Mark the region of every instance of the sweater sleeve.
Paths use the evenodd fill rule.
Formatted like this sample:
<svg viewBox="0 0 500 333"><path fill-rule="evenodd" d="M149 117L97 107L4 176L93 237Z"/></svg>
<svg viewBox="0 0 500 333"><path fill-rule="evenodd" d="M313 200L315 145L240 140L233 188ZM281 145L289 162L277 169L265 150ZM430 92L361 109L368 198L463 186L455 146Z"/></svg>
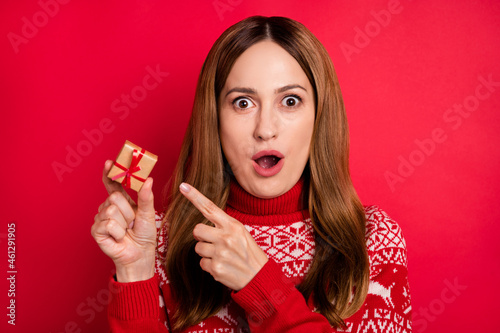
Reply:
<svg viewBox="0 0 500 333"><path fill-rule="evenodd" d="M286 277L277 263L274 260L270 259L252 280L242 289L237 292L232 291L232 298L237 303L245 310L250 331L255 333L260 332L292 333L307 332L337 332L331 328L326 318L320 314L311 311L302 295L295 287L291 281Z"/></svg>
<svg viewBox="0 0 500 333"><path fill-rule="evenodd" d="M311 310L303 296L287 278L277 263L270 259L249 284L239 291L232 293L232 297L245 311L251 332L286 332L290 333L299 332L402 332L411 333L411 309L406 266L406 246L398 225L376 206L367 207L367 244L370 262L370 282L368 295L362 307L352 317L345 319L347 327L345 330L337 330L331 327L325 316Z"/></svg>
<svg viewBox="0 0 500 333"><path fill-rule="evenodd" d="M168 319L160 286L161 277L158 270L160 258L162 254L157 251L155 267L155 275L150 279L142 281L123 283L117 282L113 275L110 279L109 287L112 296L107 310L108 320L110 327L110 331L115 333L136 332L148 332L152 333L169 332L168 327ZM160 230L161 222L163 215L156 214L157 231L159 236L159 248L164 249L164 237L166 236L164 230Z"/></svg>

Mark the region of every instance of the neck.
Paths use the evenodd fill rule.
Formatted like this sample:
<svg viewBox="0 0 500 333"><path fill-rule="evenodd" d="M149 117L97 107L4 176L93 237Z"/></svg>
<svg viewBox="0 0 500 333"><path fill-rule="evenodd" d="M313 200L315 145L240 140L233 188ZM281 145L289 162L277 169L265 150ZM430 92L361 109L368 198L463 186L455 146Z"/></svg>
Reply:
<svg viewBox="0 0 500 333"><path fill-rule="evenodd" d="M287 223L291 221L295 222L303 218L304 214L308 215L307 208L306 196L304 196L304 177L301 177L297 183L287 192L277 197L268 199L259 198L252 195L243 189L234 178L231 180L229 197L227 202L226 211L242 223L265 224Z"/></svg>

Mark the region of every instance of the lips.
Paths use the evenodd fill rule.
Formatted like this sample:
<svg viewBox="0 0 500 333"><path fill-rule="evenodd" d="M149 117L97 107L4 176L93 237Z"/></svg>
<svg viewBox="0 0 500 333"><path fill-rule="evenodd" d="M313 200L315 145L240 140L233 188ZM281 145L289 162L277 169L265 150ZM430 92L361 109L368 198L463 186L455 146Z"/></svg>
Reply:
<svg viewBox="0 0 500 333"><path fill-rule="evenodd" d="M252 156L252 160L256 161L258 164L266 168L268 168L273 166L278 163L280 159L284 158L284 156L281 152L274 150L263 150ZM265 165L269 166L265 167Z"/></svg>
<svg viewBox="0 0 500 333"><path fill-rule="evenodd" d="M284 155L278 151L274 150L263 150L252 156L252 160L256 160L264 156L275 156L281 159L282 158L284 158Z"/></svg>
<svg viewBox="0 0 500 333"><path fill-rule="evenodd" d="M256 172L260 175L265 177L269 177L275 175L280 171L283 166L284 162L284 155L278 151L274 150L264 150L252 156L253 164Z"/></svg>

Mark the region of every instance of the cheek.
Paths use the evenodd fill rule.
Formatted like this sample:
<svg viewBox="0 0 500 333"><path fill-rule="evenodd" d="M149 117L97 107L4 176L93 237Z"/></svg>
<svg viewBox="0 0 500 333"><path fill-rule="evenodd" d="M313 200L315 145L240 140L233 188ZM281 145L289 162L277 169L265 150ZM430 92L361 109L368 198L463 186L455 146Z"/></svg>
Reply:
<svg viewBox="0 0 500 333"><path fill-rule="evenodd" d="M219 133L222 146L223 152L227 160L232 164L240 162L246 155L249 150L250 146L246 139L245 133L241 127L237 124L226 121L220 123L220 129Z"/></svg>
<svg viewBox="0 0 500 333"><path fill-rule="evenodd" d="M230 149L230 144L233 140L234 132L230 129L234 128L234 124L231 124L231 123L228 118L224 111L222 110L219 116L219 135L222 147L225 151Z"/></svg>
<svg viewBox="0 0 500 333"><path fill-rule="evenodd" d="M299 122L296 127L294 133L293 139L295 147L296 147L297 151L304 152L304 155L308 153L312 137L314 126L314 118L306 118Z"/></svg>

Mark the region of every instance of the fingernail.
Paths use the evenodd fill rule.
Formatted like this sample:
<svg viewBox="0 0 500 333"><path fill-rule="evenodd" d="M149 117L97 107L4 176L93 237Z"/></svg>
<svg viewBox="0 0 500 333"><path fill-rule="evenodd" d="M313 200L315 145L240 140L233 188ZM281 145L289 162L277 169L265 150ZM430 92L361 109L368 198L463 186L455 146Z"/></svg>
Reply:
<svg viewBox="0 0 500 333"><path fill-rule="evenodd" d="M190 191L190 187L186 184L185 183L181 183L179 188L180 188L181 191L187 193Z"/></svg>

